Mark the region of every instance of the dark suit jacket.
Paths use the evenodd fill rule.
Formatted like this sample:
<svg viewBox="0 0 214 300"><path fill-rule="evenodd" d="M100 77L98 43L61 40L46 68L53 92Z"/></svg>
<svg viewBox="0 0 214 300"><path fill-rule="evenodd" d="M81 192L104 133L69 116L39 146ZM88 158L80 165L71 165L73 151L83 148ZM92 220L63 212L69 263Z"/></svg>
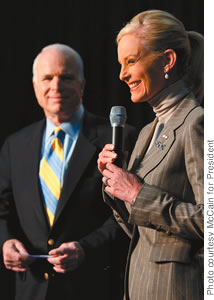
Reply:
<svg viewBox="0 0 214 300"><path fill-rule="evenodd" d="M42 136L45 125L45 120L33 124L14 134L7 139L2 149L0 156L0 241L2 245L5 240L12 238L20 240L31 254L46 254L50 249L60 246L63 242L79 241L86 253L86 260L78 270L64 275L58 274L52 270L52 266L45 260L39 260L32 265L30 271L16 274L16 299L26 300L61 299L114 299L110 278L114 279L116 275L113 255L117 242L122 241L122 232L118 225L115 221L109 208L102 200L101 189L101 175L97 169L97 158L104 145L111 142L111 128L108 120L86 113L84 117L84 121L66 174L53 226L50 230L42 199L38 175L39 171L40 156ZM127 125L126 132L126 149L130 151L135 141L135 131ZM47 281L43 276L46 272L49 277Z"/></svg>
<svg viewBox="0 0 214 300"><path fill-rule="evenodd" d="M127 218L122 217L123 213L117 209L111 199L106 197L106 201L117 211L115 215L119 222L124 222L123 227L132 238L127 266L126 299L137 300L151 300L155 299L162 300L203 300L203 277L201 264L203 257L203 202L203 110L196 101L192 94L188 94L181 102L172 116L165 126L158 139L159 147L154 145L147 152L153 133L156 121L148 125L141 131L129 164L129 170L142 180L143 186L136 199L135 204L131 207L127 205L129 213Z"/></svg>

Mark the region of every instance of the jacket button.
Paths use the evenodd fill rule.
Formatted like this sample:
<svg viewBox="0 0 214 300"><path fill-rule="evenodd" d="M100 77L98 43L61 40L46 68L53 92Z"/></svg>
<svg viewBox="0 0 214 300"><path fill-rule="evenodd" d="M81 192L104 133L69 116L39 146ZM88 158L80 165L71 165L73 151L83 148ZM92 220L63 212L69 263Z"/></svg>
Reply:
<svg viewBox="0 0 214 300"><path fill-rule="evenodd" d="M48 241L48 245L50 245L50 246L54 245L55 241L53 239L49 239Z"/></svg>
<svg viewBox="0 0 214 300"><path fill-rule="evenodd" d="M44 276L45 280L48 280L49 276L48 273L44 273Z"/></svg>

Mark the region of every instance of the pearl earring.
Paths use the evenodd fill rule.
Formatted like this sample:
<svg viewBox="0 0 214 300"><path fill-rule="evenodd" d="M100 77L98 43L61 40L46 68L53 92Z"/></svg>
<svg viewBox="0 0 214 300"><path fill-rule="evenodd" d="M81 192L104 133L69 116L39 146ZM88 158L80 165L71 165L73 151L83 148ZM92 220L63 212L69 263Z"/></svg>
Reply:
<svg viewBox="0 0 214 300"><path fill-rule="evenodd" d="M167 72L164 74L165 79L168 80L169 78L169 76Z"/></svg>

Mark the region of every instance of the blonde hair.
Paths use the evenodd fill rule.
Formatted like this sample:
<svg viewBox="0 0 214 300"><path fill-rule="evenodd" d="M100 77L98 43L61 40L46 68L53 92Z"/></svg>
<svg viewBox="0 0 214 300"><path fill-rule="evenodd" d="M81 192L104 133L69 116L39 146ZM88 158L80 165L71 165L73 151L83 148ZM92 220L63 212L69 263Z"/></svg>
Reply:
<svg viewBox="0 0 214 300"><path fill-rule="evenodd" d="M130 22L121 29L117 36L117 43L119 43L122 37L127 34L134 34L142 39L142 46L153 53L159 55L167 49L173 49L176 53L177 57L176 68L179 76L184 78L185 81L195 94L202 96L203 94L203 42L202 44L203 36L195 32L187 32L182 22L168 12L159 10L147 10L133 17ZM193 75L192 70L194 70L194 77ZM196 86L198 91L195 91Z"/></svg>
<svg viewBox="0 0 214 300"><path fill-rule="evenodd" d="M190 57L189 63L186 74L184 75L183 79L188 87L190 88L200 103L202 103L204 99L204 37L200 33L193 31L189 31L188 34L191 46L192 51L192 55Z"/></svg>

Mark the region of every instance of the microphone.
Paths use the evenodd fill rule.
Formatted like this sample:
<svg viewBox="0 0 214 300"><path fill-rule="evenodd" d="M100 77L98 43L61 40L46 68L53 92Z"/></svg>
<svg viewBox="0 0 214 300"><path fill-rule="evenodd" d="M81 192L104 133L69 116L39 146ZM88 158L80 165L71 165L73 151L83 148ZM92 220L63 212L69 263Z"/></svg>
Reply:
<svg viewBox="0 0 214 300"><path fill-rule="evenodd" d="M124 146L124 129L127 117L126 111L125 107L121 106L113 106L111 109L109 117L110 117L110 121L112 128L112 142L115 146L115 151L118 155L115 161L114 162L117 166L122 168L123 164ZM115 197L114 198L113 206L126 223L127 221L128 223L129 215L129 214L124 202Z"/></svg>
<svg viewBox="0 0 214 300"><path fill-rule="evenodd" d="M122 167L123 162L124 144L124 129L126 122L127 116L125 107L121 106L113 106L111 109L109 117L110 117L110 121L112 128L112 142L115 146L115 151L118 155L115 161L114 162L117 166Z"/></svg>

